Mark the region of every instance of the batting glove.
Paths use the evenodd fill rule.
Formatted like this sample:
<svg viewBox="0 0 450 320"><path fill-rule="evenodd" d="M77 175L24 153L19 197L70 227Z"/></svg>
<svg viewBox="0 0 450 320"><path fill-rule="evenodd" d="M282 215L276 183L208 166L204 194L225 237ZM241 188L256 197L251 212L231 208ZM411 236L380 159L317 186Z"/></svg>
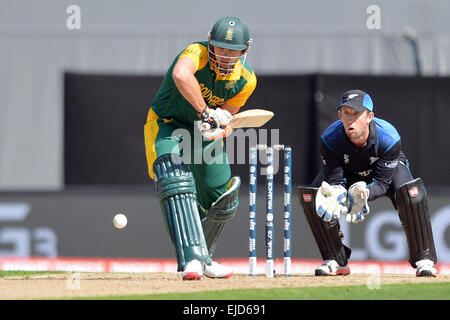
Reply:
<svg viewBox="0 0 450 320"><path fill-rule="evenodd" d="M226 110L220 109L222 108L212 109L207 108L201 112L201 116L202 120L200 127L201 132L203 137L209 140L214 140L227 137L232 133L232 129L227 127L232 118L231 113Z"/></svg>
<svg viewBox="0 0 450 320"><path fill-rule="evenodd" d="M219 127L223 128L227 126L233 117L229 111L218 108L214 109L206 108L201 112L202 124L201 128L203 132L204 131L214 129Z"/></svg>
<svg viewBox="0 0 450 320"><path fill-rule="evenodd" d="M202 136L206 139L210 140L214 140L228 137L232 132L232 128L226 127L224 128L218 128L207 130L203 130L202 132Z"/></svg>

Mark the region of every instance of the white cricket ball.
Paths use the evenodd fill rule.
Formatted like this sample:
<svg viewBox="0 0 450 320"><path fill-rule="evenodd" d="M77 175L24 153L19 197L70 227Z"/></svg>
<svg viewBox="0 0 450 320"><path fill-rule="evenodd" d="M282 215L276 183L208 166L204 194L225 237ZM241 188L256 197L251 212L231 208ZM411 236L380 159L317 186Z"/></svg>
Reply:
<svg viewBox="0 0 450 320"><path fill-rule="evenodd" d="M113 219L113 223L116 228L120 229L124 228L127 224L127 217L123 214L116 214Z"/></svg>

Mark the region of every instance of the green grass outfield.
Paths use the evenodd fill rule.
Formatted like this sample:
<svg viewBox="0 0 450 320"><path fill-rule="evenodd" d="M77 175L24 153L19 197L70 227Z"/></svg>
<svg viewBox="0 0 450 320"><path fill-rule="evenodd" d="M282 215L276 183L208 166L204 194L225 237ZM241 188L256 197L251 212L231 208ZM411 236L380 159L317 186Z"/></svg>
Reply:
<svg viewBox="0 0 450 320"><path fill-rule="evenodd" d="M450 282L432 282L428 283L383 284L371 289L367 285L348 286L301 287L291 288L250 289L211 291L184 293L114 296L75 298L72 300L337 300L335 299L344 300L450 300ZM38 272L16 271L0 271L0 278L5 277L23 277L47 274L66 273L64 272L50 272L46 271Z"/></svg>
<svg viewBox="0 0 450 320"><path fill-rule="evenodd" d="M379 289L375 288L371 289L364 285L354 286L312 287L265 289L249 289L183 293L145 295L125 296L114 296L95 298L105 300L111 299L118 300L337 300L335 299L344 300L450 300L450 282L443 282L441 283L392 284L381 285Z"/></svg>
<svg viewBox="0 0 450 320"><path fill-rule="evenodd" d="M0 278L9 277L23 277L36 276L50 274L59 274L66 273L68 272L58 271L0 271Z"/></svg>

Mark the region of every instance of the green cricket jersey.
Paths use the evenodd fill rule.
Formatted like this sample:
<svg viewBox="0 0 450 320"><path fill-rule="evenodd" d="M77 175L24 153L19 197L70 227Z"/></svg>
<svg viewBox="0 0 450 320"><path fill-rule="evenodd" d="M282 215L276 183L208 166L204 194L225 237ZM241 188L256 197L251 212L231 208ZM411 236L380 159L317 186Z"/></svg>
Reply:
<svg viewBox="0 0 450 320"><path fill-rule="evenodd" d="M213 68L208 62L208 53L207 42L195 42L190 45L178 55L170 67L165 76L163 82L151 104L151 108L149 115L153 114L152 110L160 117L166 119L173 119L173 123L188 128L192 128L194 121L199 120L198 113L182 95L177 88L173 80L172 75L173 68L180 57L189 57L195 63L196 69L195 76L199 83L202 95L209 107L214 108L219 107L224 103L235 107L239 107L243 106L256 87L256 77L253 71L246 62L241 69L241 59L236 65L235 71L228 75L223 76L215 72Z"/></svg>

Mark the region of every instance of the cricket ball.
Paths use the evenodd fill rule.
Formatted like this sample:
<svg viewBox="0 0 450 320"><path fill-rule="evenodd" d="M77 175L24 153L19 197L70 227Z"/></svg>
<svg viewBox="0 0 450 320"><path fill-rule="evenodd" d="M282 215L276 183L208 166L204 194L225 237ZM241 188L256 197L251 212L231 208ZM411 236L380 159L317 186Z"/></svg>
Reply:
<svg viewBox="0 0 450 320"><path fill-rule="evenodd" d="M123 214L116 214L113 219L113 223L116 228L120 229L124 228L127 224L127 217Z"/></svg>

